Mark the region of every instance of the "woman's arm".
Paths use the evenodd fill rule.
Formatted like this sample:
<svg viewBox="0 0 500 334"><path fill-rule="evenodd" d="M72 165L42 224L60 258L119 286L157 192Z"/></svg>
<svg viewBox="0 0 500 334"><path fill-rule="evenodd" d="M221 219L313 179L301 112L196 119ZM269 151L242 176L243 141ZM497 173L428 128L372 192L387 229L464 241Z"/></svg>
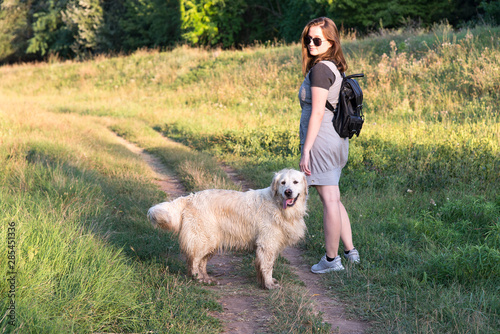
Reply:
<svg viewBox="0 0 500 334"><path fill-rule="evenodd" d="M311 87L312 110L309 122L305 141L302 150L302 154L300 162L300 170L307 175L311 175L309 162L310 156L310 151L318 134L325 111L325 106L329 91L326 89L318 87Z"/></svg>

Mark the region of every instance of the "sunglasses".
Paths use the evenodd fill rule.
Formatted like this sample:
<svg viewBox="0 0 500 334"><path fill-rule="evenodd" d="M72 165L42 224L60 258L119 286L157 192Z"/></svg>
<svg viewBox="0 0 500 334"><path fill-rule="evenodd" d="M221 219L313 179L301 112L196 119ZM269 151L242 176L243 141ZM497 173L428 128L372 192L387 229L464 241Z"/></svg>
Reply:
<svg viewBox="0 0 500 334"><path fill-rule="evenodd" d="M311 41L313 42L316 47L317 47L321 46L323 41L322 39L317 37L316 38L312 38L309 36L307 36L304 38L304 42L306 46L310 45Z"/></svg>

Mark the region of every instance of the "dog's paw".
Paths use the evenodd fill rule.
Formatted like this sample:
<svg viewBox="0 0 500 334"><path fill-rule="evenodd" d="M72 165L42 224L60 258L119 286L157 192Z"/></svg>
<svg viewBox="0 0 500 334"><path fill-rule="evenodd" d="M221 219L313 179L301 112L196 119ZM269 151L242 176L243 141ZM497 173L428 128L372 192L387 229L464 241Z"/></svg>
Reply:
<svg viewBox="0 0 500 334"><path fill-rule="evenodd" d="M281 287L276 279L275 280L273 277L272 282L270 282L265 284L265 288L270 290L273 289L277 289Z"/></svg>
<svg viewBox="0 0 500 334"><path fill-rule="evenodd" d="M218 285L219 283L216 279L207 276L207 277L198 278L198 281L201 283L211 285Z"/></svg>

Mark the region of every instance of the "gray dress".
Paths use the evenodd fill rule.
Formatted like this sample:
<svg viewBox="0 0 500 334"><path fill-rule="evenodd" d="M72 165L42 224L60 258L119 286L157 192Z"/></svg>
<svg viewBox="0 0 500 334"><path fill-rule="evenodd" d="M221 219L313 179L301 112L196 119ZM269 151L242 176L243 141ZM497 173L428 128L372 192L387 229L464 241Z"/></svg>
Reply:
<svg viewBox="0 0 500 334"><path fill-rule="evenodd" d="M348 155L349 143L348 138L340 138L333 126L332 121L334 115L332 111L325 107L325 112L318 135L314 143L310 153L310 165L311 175L306 177L309 186L324 185L338 185L341 172L347 161ZM299 91L299 98L302 111L300 123L300 143L302 148L306 138L308 125L312 110L311 91L311 83L310 79L311 69L304 79ZM329 61L323 61L315 65L324 64L328 66L335 76L335 80L329 88L328 99L334 108L337 104L342 78L335 64ZM323 66L327 71L327 68Z"/></svg>

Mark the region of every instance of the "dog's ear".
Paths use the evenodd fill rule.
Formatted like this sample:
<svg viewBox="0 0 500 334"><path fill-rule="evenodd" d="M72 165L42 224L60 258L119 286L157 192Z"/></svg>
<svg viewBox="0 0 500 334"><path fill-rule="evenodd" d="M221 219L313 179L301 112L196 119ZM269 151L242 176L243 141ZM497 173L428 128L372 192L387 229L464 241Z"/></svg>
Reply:
<svg viewBox="0 0 500 334"><path fill-rule="evenodd" d="M280 175L282 175L278 172L276 173L275 173L273 178L272 181L271 186L271 190L273 195L276 196L276 195L278 191Z"/></svg>
<svg viewBox="0 0 500 334"><path fill-rule="evenodd" d="M308 194L308 186L306 176L303 172L301 172L302 174L303 179L304 191L307 196Z"/></svg>

